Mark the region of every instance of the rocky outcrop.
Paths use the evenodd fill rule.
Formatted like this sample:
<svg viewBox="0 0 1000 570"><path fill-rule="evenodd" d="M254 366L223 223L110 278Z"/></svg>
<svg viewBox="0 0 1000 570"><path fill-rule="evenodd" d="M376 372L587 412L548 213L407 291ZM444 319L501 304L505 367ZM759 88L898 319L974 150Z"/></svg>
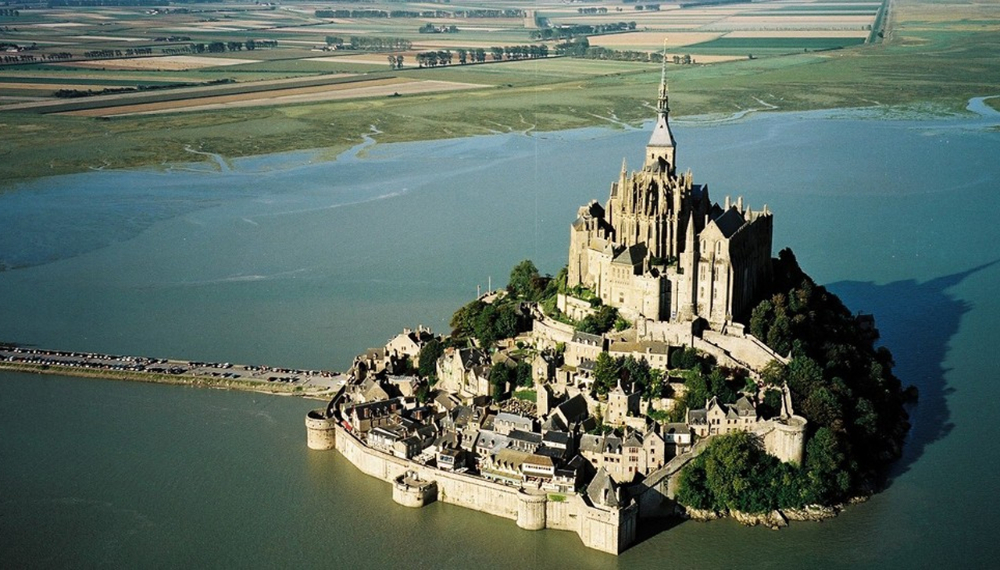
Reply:
<svg viewBox="0 0 1000 570"><path fill-rule="evenodd" d="M834 506L809 505L800 509L788 509L781 511L788 520L803 521L822 521L837 516L842 509L840 505Z"/></svg>
<svg viewBox="0 0 1000 570"><path fill-rule="evenodd" d="M775 530L789 526L787 520L781 511L776 510L769 513L753 514L736 511L732 511L730 515L739 522L746 526L754 526L761 525Z"/></svg>
<svg viewBox="0 0 1000 570"><path fill-rule="evenodd" d="M687 519L698 521L705 522L721 518L726 515L715 511L690 508L686 508L684 515Z"/></svg>

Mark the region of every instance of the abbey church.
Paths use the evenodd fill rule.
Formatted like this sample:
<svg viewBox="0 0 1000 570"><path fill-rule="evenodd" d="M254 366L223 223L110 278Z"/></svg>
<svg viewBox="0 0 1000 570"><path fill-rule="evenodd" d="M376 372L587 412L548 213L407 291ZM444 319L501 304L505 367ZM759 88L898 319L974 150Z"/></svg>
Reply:
<svg viewBox="0 0 1000 570"><path fill-rule="evenodd" d="M754 211L739 198L732 204L727 196L724 206L711 202L707 185L694 183L690 171L678 175L676 159L677 147L669 122L668 92L664 73L660 82L656 124L646 149L642 170L629 172L624 161L619 179L611 185L610 196L604 207L596 201L582 207L571 228L567 286L571 288L581 285L596 293L605 304L616 307L623 316L632 321L692 323L722 332L747 316L771 280L772 214L765 208Z"/></svg>

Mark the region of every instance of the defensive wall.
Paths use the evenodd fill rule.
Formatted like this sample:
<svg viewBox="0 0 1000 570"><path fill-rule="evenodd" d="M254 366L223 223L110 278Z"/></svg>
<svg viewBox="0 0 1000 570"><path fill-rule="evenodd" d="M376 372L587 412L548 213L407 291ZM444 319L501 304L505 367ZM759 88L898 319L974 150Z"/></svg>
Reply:
<svg viewBox="0 0 1000 570"><path fill-rule="evenodd" d="M468 474L445 471L400 458L369 447L321 409L310 412L306 417L307 436L310 448L320 450L335 448L358 469L364 473L394 485L394 497L399 494L401 504L412 507L431 502L431 497L422 490L419 497L414 489L399 488L397 479L414 478L436 484L436 500L513 520L521 528L528 530L554 529L577 532L586 547L617 555L634 542L638 509L634 504L621 509L593 507L577 494L553 494L553 500L542 490L520 489L493 482ZM329 446L331 431L333 446Z"/></svg>

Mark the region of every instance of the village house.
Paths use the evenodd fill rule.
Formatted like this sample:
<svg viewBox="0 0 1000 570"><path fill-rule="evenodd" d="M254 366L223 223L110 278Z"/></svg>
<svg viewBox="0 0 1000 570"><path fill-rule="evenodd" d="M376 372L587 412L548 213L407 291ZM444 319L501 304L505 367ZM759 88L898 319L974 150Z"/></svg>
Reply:
<svg viewBox="0 0 1000 570"><path fill-rule="evenodd" d="M693 442L692 437L691 430L687 424L680 422L675 423L667 423L662 425L660 430L665 446L665 451L667 459L686 452L690 450Z"/></svg>
<svg viewBox="0 0 1000 570"><path fill-rule="evenodd" d="M363 434L376 427L382 427L396 422L396 418L404 406L403 398L385 400L349 405L341 412L348 424L348 428Z"/></svg>
<svg viewBox="0 0 1000 570"><path fill-rule="evenodd" d="M630 429L623 438L612 433L604 435L586 434L581 437L580 454L597 470L603 469L619 483L627 483L646 475L665 464L665 451L664 440L652 430L644 434Z"/></svg>
<svg viewBox="0 0 1000 570"><path fill-rule="evenodd" d="M607 403L604 418L605 423L612 426L616 426L625 425L627 417L635 417L639 416L641 395L639 392L627 393L623 389L620 380L616 387L609 392L607 396Z"/></svg>
<svg viewBox="0 0 1000 570"><path fill-rule="evenodd" d="M708 402L705 409L688 410L687 421L695 435L701 437L726 434L734 431L752 431L759 421L753 404L745 396L741 396L734 404L720 404L715 396Z"/></svg>
<svg viewBox="0 0 1000 570"><path fill-rule="evenodd" d="M404 328L401 334L396 335L386 344L385 349L386 353L401 362L404 358L409 360L412 366L415 368L419 367L419 355L422 348L431 340L436 338L429 329L420 326L415 330Z"/></svg>
<svg viewBox="0 0 1000 570"><path fill-rule="evenodd" d="M439 389L451 392L456 394L465 401L471 401L478 397L491 395L491 388L489 380L491 368L491 359L487 353L477 348L459 348L449 347L438 361L436 365Z"/></svg>

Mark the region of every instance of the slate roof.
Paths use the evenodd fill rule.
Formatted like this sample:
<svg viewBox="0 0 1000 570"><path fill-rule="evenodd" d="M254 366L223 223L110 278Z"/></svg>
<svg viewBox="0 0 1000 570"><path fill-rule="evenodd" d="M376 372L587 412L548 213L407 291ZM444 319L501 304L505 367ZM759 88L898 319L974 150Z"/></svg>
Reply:
<svg viewBox="0 0 1000 570"><path fill-rule="evenodd" d="M599 346L603 344L603 338L601 335L597 335L580 331L574 331L572 339L572 342L581 343L590 345Z"/></svg>
<svg viewBox="0 0 1000 570"><path fill-rule="evenodd" d="M542 436L542 440L545 445L552 445L565 447L569 446L572 441L572 435L563 431L548 431Z"/></svg>
<svg viewBox="0 0 1000 570"><path fill-rule="evenodd" d="M612 263L617 264L625 264L633 267L641 264L643 259L645 256L645 248L640 245L634 245L625 249L612 260Z"/></svg>
<svg viewBox="0 0 1000 570"><path fill-rule="evenodd" d="M724 237L728 239L734 235L746 222L742 214L735 208L731 208L713 220L713 223L717 226Z"/></svg>
<svg viewBox="0 0 1000 570"><path fill-rule="evenodd" d="M633 431L629 435L625 440L623 444L624 447L642 447L643 445L642 437L638 433Z"/></svg>
<svg viewBox="0 0 1000 570"><path fill-rule="evenodd" d="M681 434L679 433L689 434L690 431L687 425L683 423L668 423L663 425L662 430L664 434Z"/></svg>
<svg viewBox="0 0 1000 570"><path fill-rule="evenodd" d="M587 494L591 501L596 506L601 506L619 508L620 504L617 492L617 487L607 471L602 467L597 473L587 488Z"/></svg>
<svg viewBox="0 0 1000 570"><path fill-rule="evenodd" d="M662 147L675 147L676 143L670 128L668 120L666 115L659 115L657 120L647 146Z"/></svg>
<svg viewBox="0 0 1000 570"><path fill-rule="evenodd" d="M585 434L581 436L580 447L580 452L603 453L603 437L595 434Z"/></svg>
<svg viewBox="0 0 1000 570"><path fill-rule="evenodd" d="M506 447L509 442L509 440L507 436L491 431L480 431L475 444L477 449L485 449L492 453L494 453Z"/></svg>
<svg viewBox="0 0 1000 570"><path fill-rule="evenodd" d="M540 433L524 431L515 429L508 434L508 438L513 441L514 440L522 441L534 445L540 445L543 437Z"/></svg>
<svg viewBox="0 0 1000 570"><path fill-rule="evenodd" d="M707 424L707 409L697 409L695 410L689 410L687 415L688 423L691 424Z"/></svg>
<svg viewBox="0 0 1000 570"><path fill-rule="evenodd" d="M554 431L564 431L569 428L567 427L557 414L553 414L542 424L541 428L543 432Z"/></svg>
<svg viewBox="0 0 1000 570"><path fill-rule="evenodd" d="M582 394L578 394L557 406L555 411L562 417L563 423L570 423L582 420L588 415L588 410L586 400Z"/></svg>

